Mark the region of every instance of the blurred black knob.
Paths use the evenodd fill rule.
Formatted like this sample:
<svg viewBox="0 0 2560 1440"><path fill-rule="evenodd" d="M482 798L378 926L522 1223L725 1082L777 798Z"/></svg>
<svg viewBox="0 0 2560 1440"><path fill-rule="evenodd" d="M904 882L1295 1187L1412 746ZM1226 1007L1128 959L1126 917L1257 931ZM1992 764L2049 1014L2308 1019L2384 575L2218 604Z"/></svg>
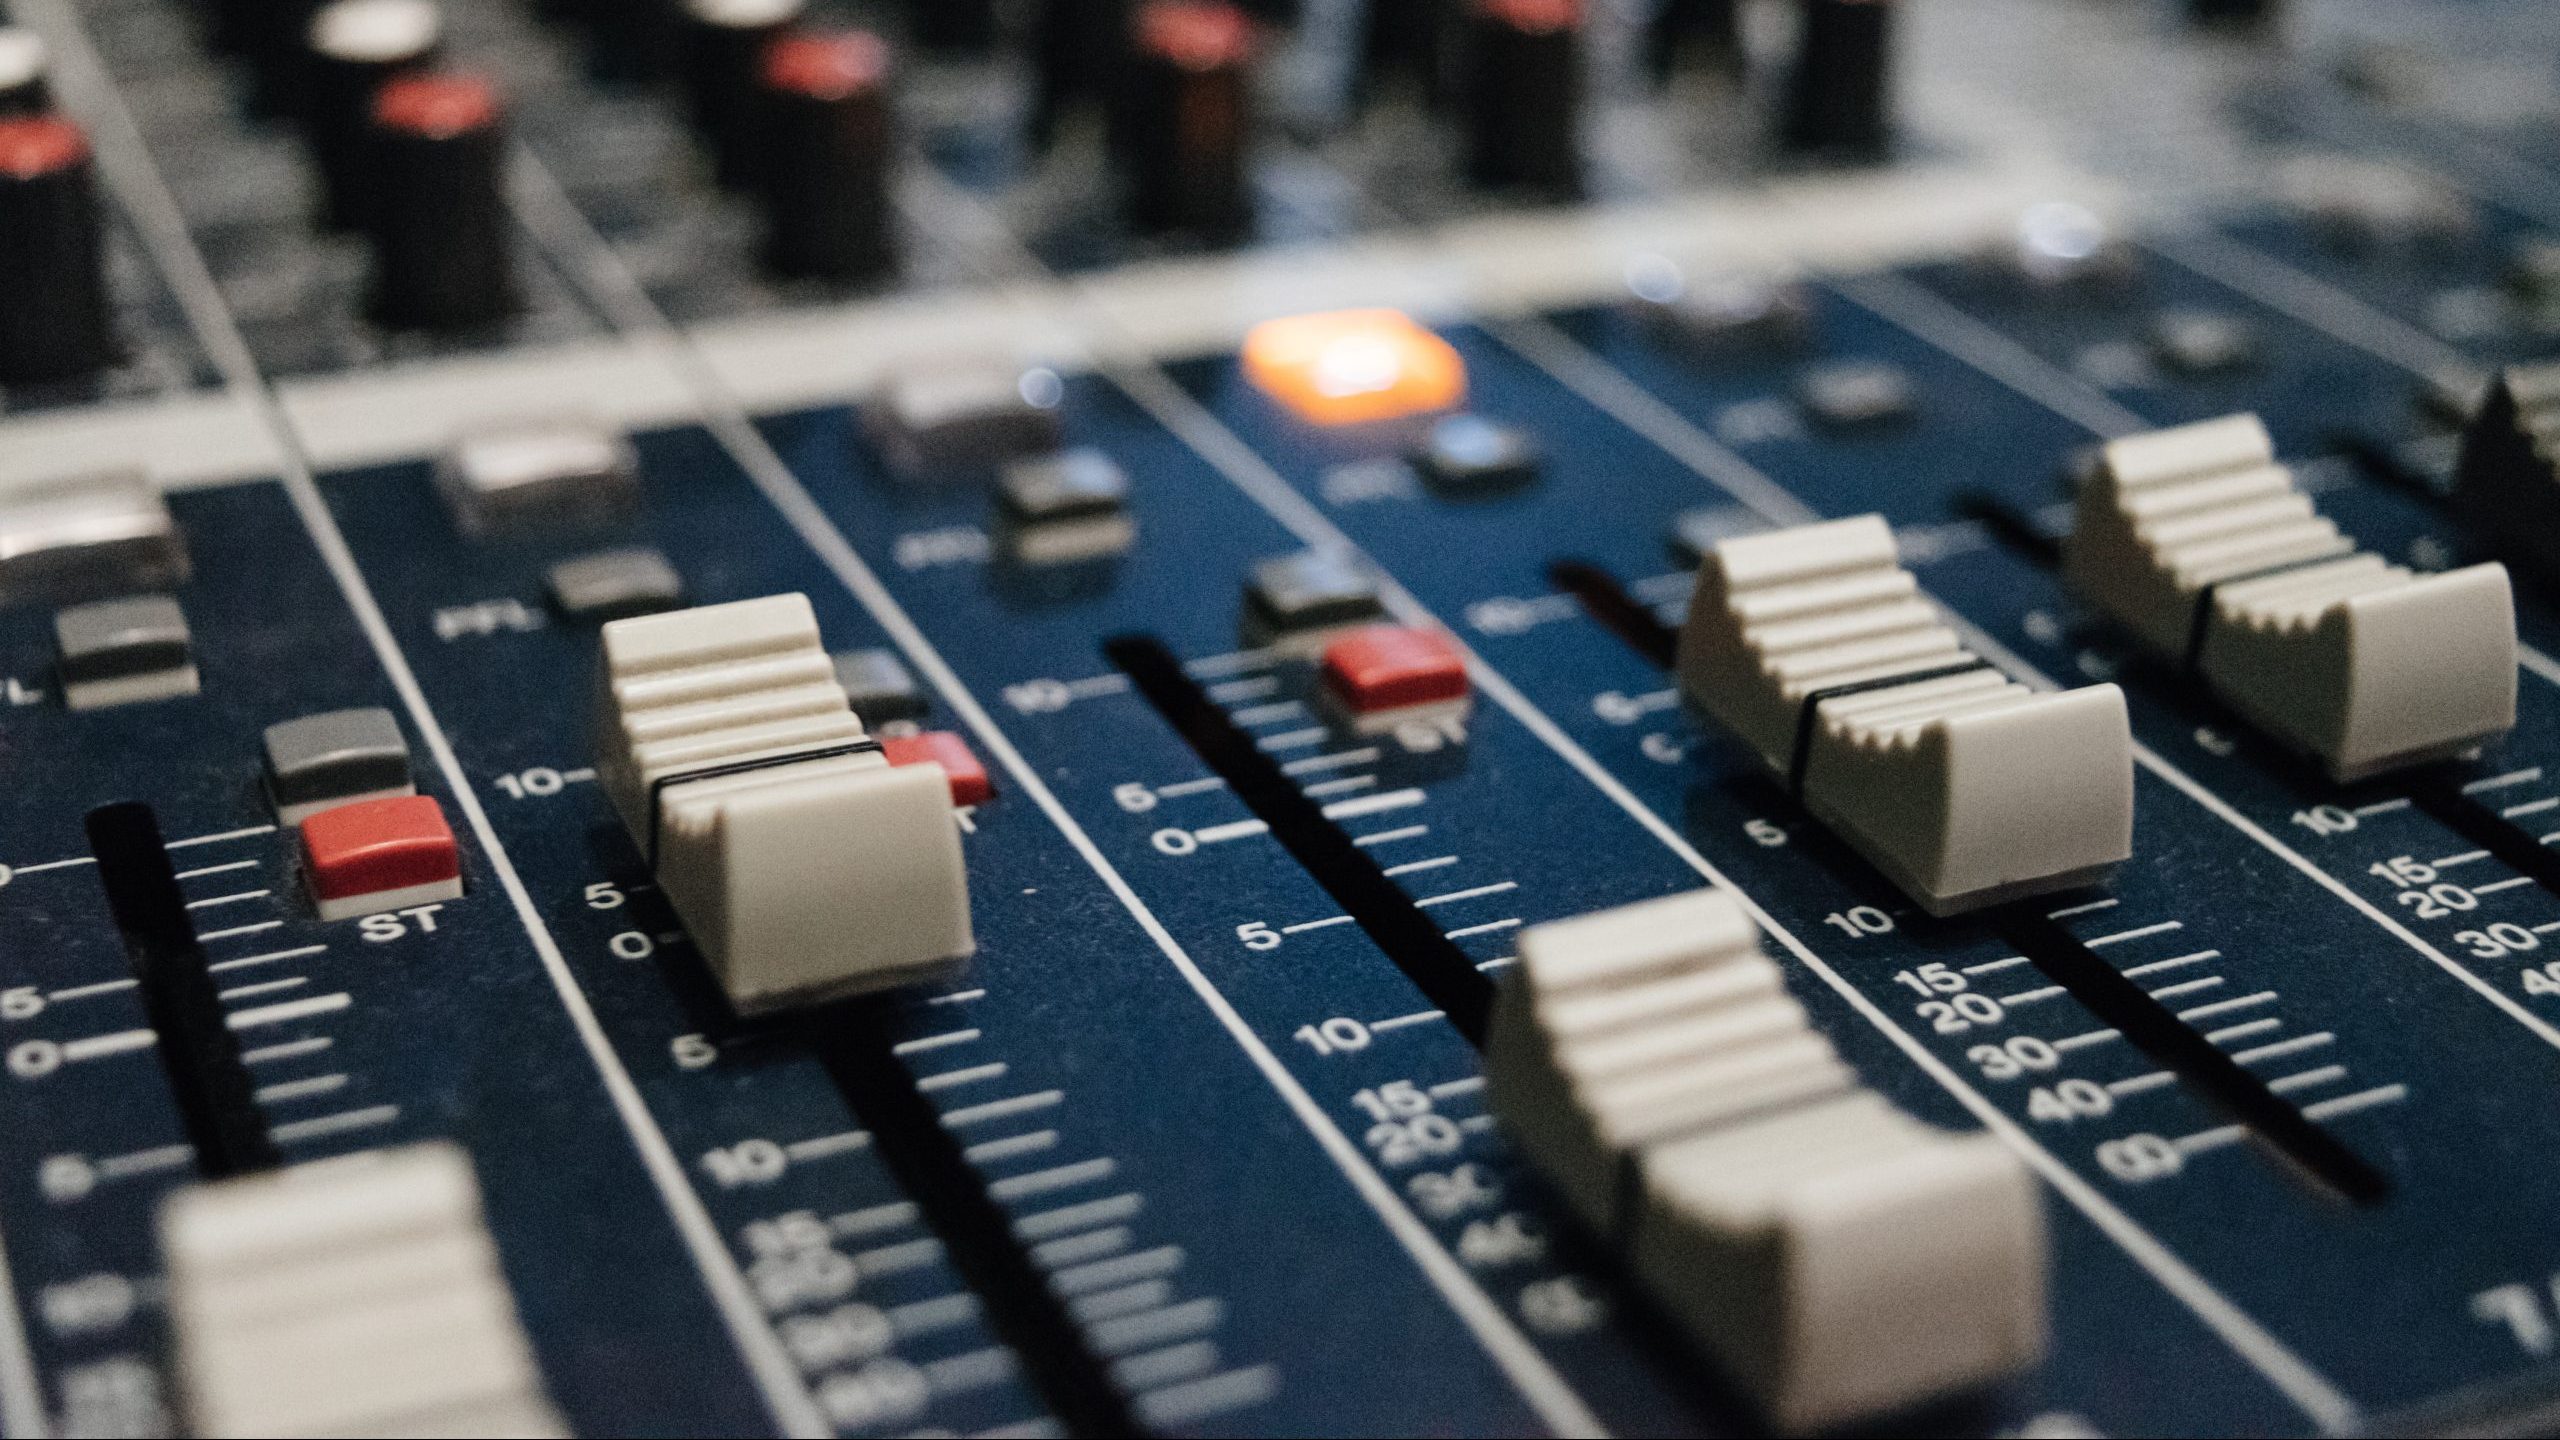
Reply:
<svg viewBox="0 0 2560 1440"><path fill-rule="evenodd" d="M761 74L766 118L762 180L767 225L765 264L783 277L857 283L882 277L895 265L894 210L889 192L894 152L894 112L890 96L891 60L888 45L868 31L795 33L776 39L765 53Z"/></svg>
<svg viewBox="0 0 2560 1440"><path fill-rule="evenodd" d="M1859 158L1881 155L1891 144L1890 64L1894 0L1802 0L1799 44L1786 95L1781 140L1786 149L1799 153L1823 153Z"/></svg>
<svg viewBox="0 0 2560 1440"><path fill-rule="evenodd" d="M1146 0L1133 16L1132 53L1115 123L1116 149L1126 177L1129 222L1140 231L1182 233L1215 240L1240 236L1252 223L1246 155L1252 131L1251 62L1258 38L1254 22L1240 6L1220 0Z"/></svg>
<svg viewBox="0 0 2560 1440"><path fill-rule="evenodd" d="M391 328L449 330L493 324L518 309L512 228L504 191L506 128L503 105L490 82L472 75L421 73L394 78L380 89L373 104L373 145L381 182L372 219L375 263L372 308L376 320Z"/></svg>
<svg viewBox="0 0 2560 1440"><path fill-rule="evenodd" d="M2187 9L2190 19L2198 24L2218 27L2253 28L2265 25L2274 19L2279 7L2275 0L2188 0Z"/></svg>
<svg viewBox="0 0 2560 1440"><path fill-rule="evenodd" d="M1580 194L1579 114L1581 101L1581 0L1469 0L1462 94L1465 125L1465 167L1469 179L1479 186L1528 189L1563 198Z"/></svg>
<svg viewBox="0 0 2560 1440"><path fill-rule="evenodd" d="M249 62L251 107L258 113L270 117L291 117L300 113L305 103L309 62L307 39L310 25L322 0L262 0L247 8L241 38L242 57Z"/></svg>
<svg viewBox="0 0 2560 1440"><path fill-rule="evenodd" d="M1034 30L1035 88L1029 118L1029 141L1035 149L1046 149L1069 114L1097 106L1116 93L1116 79L1126 59L1130 42L1130 0L1042 0Z"/></svg>
<svg viewBox="0 0 2560 1440"><path fill-rule="evenodd" d="M908 0L910 31L917 45L936 52L957 55L984 55L994 50L998 31L995 0Z"/></svg>
<svg viewBox="0 0 2560 1440"><path fill-rule="evenodd" d="M710 151L719 183L731 189L753 189L762 152L760 70L767 45L799 23L807 8L806 0L684 0L681 45L685 87L698 132Z"/></svg>
<svg viewBox="0 0 2560 1440"><path fill-rule="evenodd" d="M1649 24L1646 42L1647 59L1657 83L1666 82L1682 69L1696 67L1738 72L1743 63L1739 0L1661 0Z"/></svg>
<svg viewBox="0 0 2560 1440"><path fill-rule="evenodd" d="M1448 0L1367 0L1362 33L1360 63L1355 82L1356 97L1364 106L1384 93L1401 90L1436 104L1441 97L1449 15Z"/></svg>
<svg viewBox="0 0 2560 1440"><path fill-rule="evenodd" d="M321 185L322 223L333 230L361 230L367 226L378 178L370 151L372 106L377 93L392 78L430 68L441 47L442 15L434 0L336 0L314 15L309 34L310 65L303 120L306 138L314 154Z"/></svg>
<svg viewBox="0 0 2560 1440"><path fill-rule="evenodd" d="M80 129L56 114L0 119L0 384L64 380L105 368L117 359L103 267L102 233L90 150Z"/></svg>
<svg viewBox="0 0 2560 1440"><path fill-rule="evenodd" d="M36 115L53 107L47 77L49 55L41 39L30 30L0 26L0 118Z"/></svg>

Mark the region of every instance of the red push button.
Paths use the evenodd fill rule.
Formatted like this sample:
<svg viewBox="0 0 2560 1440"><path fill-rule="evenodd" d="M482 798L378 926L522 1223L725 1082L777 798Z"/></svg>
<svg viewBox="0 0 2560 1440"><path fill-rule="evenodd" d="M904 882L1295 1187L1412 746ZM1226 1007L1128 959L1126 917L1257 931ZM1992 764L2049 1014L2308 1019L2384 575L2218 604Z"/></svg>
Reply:
<svg viewBox="0 0 2560 1440"><path fill-rule="evenodd" d="M995 790L984 766L961 735L943 730L909 736L883 737L882 752L892 765L931 763L941 765L948 778L955 807L974 807L992 800Z"/></svg>
<svg viewBox="0 0 2560 1440"><path fill-rule="evenodd" d="M1325 649L1323 660L1324 681L1334 697L1355 715L1464 700L1470 691L1464 663L1455 646L1437 631L1394 626L1370 626L1336 640Z"/></svg>
<svg viewBox="0 0 2560 1440"><path fill-rule="evenodd" d="M435 797L403 796L359 802L310 815L300 825L305 872L323 920L333 920L459 897L461 892L459 847Z"/></svg>

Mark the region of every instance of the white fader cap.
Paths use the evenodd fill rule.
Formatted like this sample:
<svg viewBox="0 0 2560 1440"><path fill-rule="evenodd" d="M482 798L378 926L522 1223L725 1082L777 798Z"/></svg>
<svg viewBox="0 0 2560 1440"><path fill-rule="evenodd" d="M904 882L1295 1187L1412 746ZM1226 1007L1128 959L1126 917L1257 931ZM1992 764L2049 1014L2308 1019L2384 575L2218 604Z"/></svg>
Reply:
<svg viewBox="0 0 2560 1440"><path fill-rule="evenodd" d="M943 972L974 952L967 883L947 778L936 765L891 766L846 702L806 597L791 594L616 621L605 626L597 742L599 778L735 1008L753 1013L912 983Z"/></svg>
<svg viewBox="0 0 2560 1440"><path fill-rule="evenodd" d="M1623 1258L1666 1313L1713 1354L1783 1430L1832 1427L1994 1381L2035 1362L2045 1350L2046 1238L2039 1190L2018 1157L1991 1135L1944 1133L1916 1122L1865 1088L1792 999L1740 904L1724 892L1698 891L1529 928L1497 1001L1487 1048L1488 1102L1518 1147Z"/></svg>
<svg viewBox="0 0 2560 1440"><path fill-rule="evenodd" d="M1879 517L1868 516L1722 541L1704 557L1678 653L1679 684L1688 702L1739 735L1807 806L1930 913L1944 915L2096 881L2130 855L2133 797L2131 738L2124 697L2112 684L2059 693L2030 691L1966 648L1900 564L1891 531Z"/></svg>
<svg viewBox="0 0 2560 1440"><path fill-rule="evenodd" d="M484 1219L472 1166L459 1148L439 1142L336 1159L178 1191L159 1214L170 1313L191 1434L209 1437L408 1435L566 1436L569 1431L547 1397Z"/></svg>
<svg viewBox="0 0 2560 1440"><path fill-rule="evenodd" d="M2456 754L2514 726L2517 689L2517 633L2510 577L2497 563L2425 576L2360 551L2299 490L2256 415L2242 414L2114 441L2080 487L2075 527L2064 548L2066 574L2074 587L2161 656L2184 666L2252 722L2314 757L2341 783Z"/></svg>

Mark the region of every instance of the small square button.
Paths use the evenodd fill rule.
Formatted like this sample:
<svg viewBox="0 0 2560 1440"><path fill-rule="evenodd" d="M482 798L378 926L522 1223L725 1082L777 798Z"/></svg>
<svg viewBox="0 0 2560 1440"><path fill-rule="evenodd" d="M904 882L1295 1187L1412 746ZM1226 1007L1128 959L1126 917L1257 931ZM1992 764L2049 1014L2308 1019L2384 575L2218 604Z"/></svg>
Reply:
<svg viewBox="0 0 2560 1440"><path fill-rule="evenodd" d="M984 766L962 736L949 731L934 731L910 736L886 737L881 740L883 754L893 766L927 763L940 764L949 780L954 807L982 806L994 797L994 786Z"/></svg>
<svg viewBox="0 0 2560 1440"><path fill-rule="evenodd" d="M1451 416L1434 424L1415 466L1435 491L1459 497L1501 493L1536 481L1543 461L1537 442L1526 431L1469 414Z"/></svg>
<svg viewBox="0 0 2560 1440"><path fill-rule="evenodd" d="M1253 570L1247 599L1254 616L1272 630L1284 633L1318 629L1375 619L1384 613L1377 583L1358 560L1346 554L1325 550L1308 550L1258 563Z"/></svg>
<svg viewBox="0 0 2560 1440"><path fill-rule="evenodd" d="M2154 358L2169 372L2192 379L2233 373L2257 367L2264 348L2258 330L2241 317L2217 312L2188 310L2161 314L2151 326L2150 343Z"/></svg>
<svg viewBox="0 0 2560 1440"><path fill-rule="evenodd" d="M661 612L681 607L685 593L682 580L664 554L652 548L629 548L588 555L554 564L547 574L552 604L568 618L601 622Z"/></svg>
<svg viewBox="0 0 2560 1440"><path fill-rule="evenodd" d="M832 657L835 676L856 716L869 728L893 722L922 720L930 704L910 671L894 651L875 648L842 652Z"/></svg>
<svg viewBox="0 0 2560 1440"><path fill-rule="evenodd" d="M316 812L360 800L414 794L408 747L396 720L383 708L362 708L316 714L269 726L264 735L269 788L283 824L297 824Z"/></svg>
<svg viewBox="0 0 2560 1440"><path fill-rule="evenodd" d="M1332 642L1323 653L1323 679L1334 698L1355 715L1361 716L1425 705L1440 705L1467 699L1470 686L1461 654L1450 640L1434 630L1384 625L1361 629Z"/></svg>
<svg viewBox="0 0 2560 1440"><path fill-rule="evenodd" d="M1798 402L1813 423L1835 431L1874 428L1909 420L1917 410L1911 377L1900 367L1881 362L1853 361L1820 366L1802 373L1795 388Z"/></svg>
<svg viewBox="0 0 2560 1440"><path fill-rule="evenodd" d="M435 797L415 795L365 801L320 811L301 823L304 871L322 920L337 920L456 898L462 893L458 844Z"/></svg>
<svg viewBox="0 0 2560 1440"><path fill-rule="evenodd" d="M1002 473L999 501L1005 520L1027 524L1091 518L1119 513L1125 508L1129 489L1127 475L1115 461L1096 449L1079 449L1011 464Z"/></svg>
<svg viewBox="0 0 2560 1440"><path fill-rule="evenodd" d="M59 674L68 708L81 710L195 694L200 687L186 618L175 600L154 594L68 607L55 614Z"/></svg>

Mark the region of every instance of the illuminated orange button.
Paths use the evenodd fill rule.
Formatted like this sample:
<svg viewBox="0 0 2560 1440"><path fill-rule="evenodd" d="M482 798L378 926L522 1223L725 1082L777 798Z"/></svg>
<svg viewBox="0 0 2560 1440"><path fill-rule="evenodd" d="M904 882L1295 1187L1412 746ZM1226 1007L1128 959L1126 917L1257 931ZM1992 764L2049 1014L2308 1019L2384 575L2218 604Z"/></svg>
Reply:
<svg viewBox="0 0 2560 1440"><path fill-rule="evenodd" d="M983 764L960 735L945 731L934 731L908 736L882 737L882 754L894 766L927 763L937 764L946 772L954 806L971 807L986 804L994 795L994 786Z"/></svg>
<svg viewBox="0 0 2560 1440"><path fill-rule="evenodd" d="M1375 309L1321 313L1265 322L1247 333L1242 356L1246 376L1259 389L1313 424L1331 426L1380 421L1452 409L1463 402L1466 392L1465 362L1453 347L1398 310Z"/></svg>

